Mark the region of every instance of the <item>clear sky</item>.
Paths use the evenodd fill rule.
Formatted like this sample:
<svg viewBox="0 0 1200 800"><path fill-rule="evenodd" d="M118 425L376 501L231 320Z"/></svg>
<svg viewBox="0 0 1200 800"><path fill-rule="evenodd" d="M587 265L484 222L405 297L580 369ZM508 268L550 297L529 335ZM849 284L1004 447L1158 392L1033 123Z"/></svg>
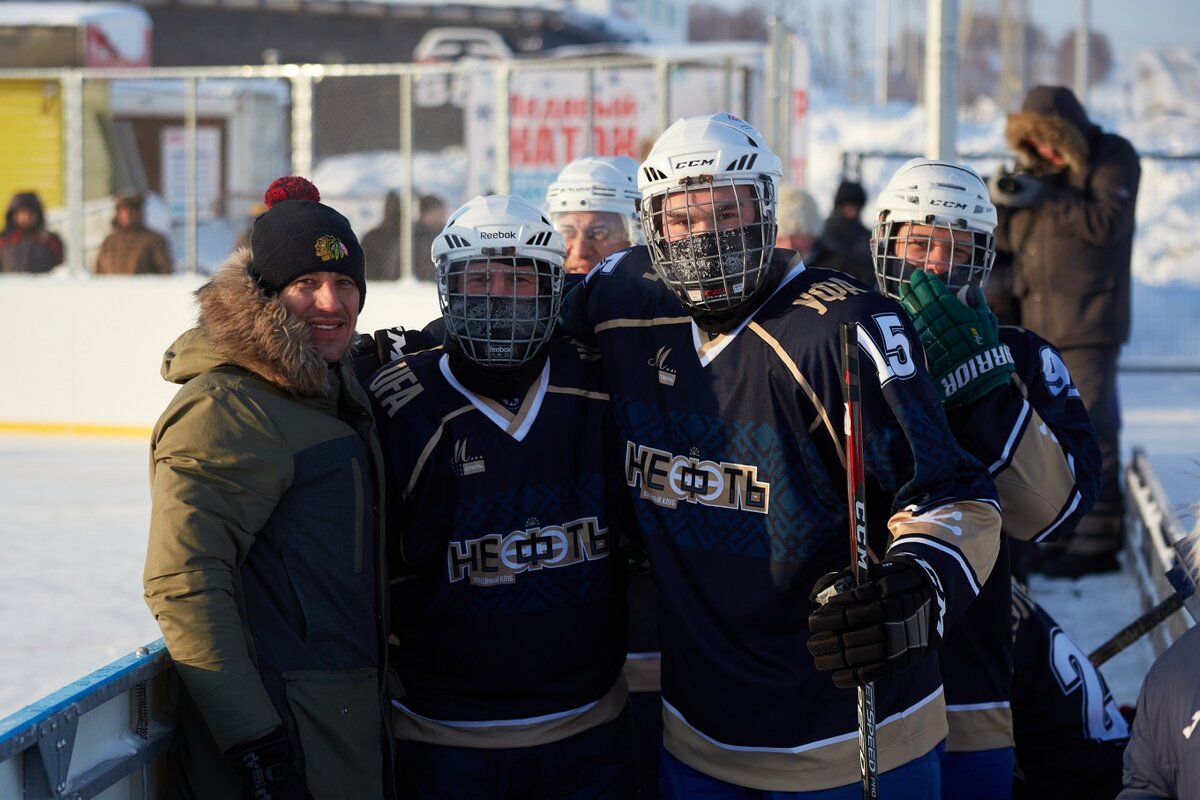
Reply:
<svg viewBox="0 0 1200 800"><path fill-rule="evenodd" d="M1200 46L1200 3L1195 0L1089 0L1091 28L1105 34L1114 48L1123 55L1130 55L1138 49L1180 46ZM712 2L728 9L740 8L752 2L769 8L773 2L789 9L793 19L807 11L816 17L824 7L838 9L850 3L857 5L864 26L871 24L880 0L693 0L693 2ZM1030 17L1056 42L1078 22L1081 6L1081 0L1025 0ZM906 9L913 14L924 7L926 0L890 0L893 28ZM998 11L1001 0L959 0L960 15L970 6L978 13ZM1010 7L1018 6L1019 0L1010 0Z"/></svg>
<svg viewBox="0 0 1200 800"><path fill-rule="evenodd" d="M1090 27L1107 35L1114 47L1122 51L1179 46L1200 46L1200 4L1194 0L1143 0L1139 2L1128 0L1089 0L1091 23ZM1032 17L1053 38L1057 38L1078 23L1081 4L1079 0L1040 0L1030 3Z"/></svg>

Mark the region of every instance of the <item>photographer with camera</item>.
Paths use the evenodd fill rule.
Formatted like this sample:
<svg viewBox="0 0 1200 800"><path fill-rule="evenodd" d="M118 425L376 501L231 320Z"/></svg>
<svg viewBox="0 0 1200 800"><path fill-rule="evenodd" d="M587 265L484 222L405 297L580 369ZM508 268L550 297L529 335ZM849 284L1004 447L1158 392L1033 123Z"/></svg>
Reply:
<svg viewBox="0 0 1200 800"><path fill-rule="evenodd" d="M1013 292L1019 304L1021 324L1056 344L1085 403L1099 439L1103 463L1100 493L1094 511L1082 521L1063 549L1033 567L1046 575L1074 577L1119 569L1116 556L1123 543L1123 504L1119 481L1119 411L1116 382L1117 357L1130 332L1131 249L1135 226L1134 210L1140 175L1139 157L1129 141L1094 125L1073 93L1065 87L1037 86L1025 98L1021 112L1009 116L1005 137L1017 160L1017 173L997 173L989 182L990 195L998 210L997 247L1013 256Z"/></svg>

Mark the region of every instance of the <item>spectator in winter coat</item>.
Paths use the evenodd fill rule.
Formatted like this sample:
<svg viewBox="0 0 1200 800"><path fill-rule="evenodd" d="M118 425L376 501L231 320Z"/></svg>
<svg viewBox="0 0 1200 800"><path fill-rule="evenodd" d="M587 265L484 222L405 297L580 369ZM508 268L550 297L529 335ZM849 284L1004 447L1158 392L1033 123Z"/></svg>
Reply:
<svg viewBox="0 0 1200 800"><path fill-rule="evenodd" d="M435 195L422 195L418 201L418 218L413 225L413 268L415 277L419 280L428 281L436 280L435 270L431 253L434 240L442 231L447 219L447 211L444 200Z"/></svg>
<svg viewBox="0 0 1200 800"><path fill-rule="evenodd" d="M152 431L152 511L143 593L164 635L181 688L172 796L203 798L382 798L389 769L383 711L385 560L381 532L382 458L368 400L343 359L366 293L363 253L346 217L320 202L315 187L300 179L280 179L268 191L268 211L255 221L250 250L238 249L198 293L199 325L178 338L164 356L162 375L182 386Z"/></svg>
<svg viewBox="0 0 1200 800"><path fill-rule="evenodd" d="M385 198L382 218L378 226L367 232L363 237L362 244L365 258L367 279L396 281L400 276L401 203L399 193L390 190Z"/></svg>
<svg viewBox="0 0 1200 800"><path fill-rule="evenodd" d="M805 190L795 186L784 185L780 187L777 214L778 231L776 241L776 247L794 250L800 253L803 258L807 258L816 240L820 224L816 203L813 197Z"/></svg>
<svg viewBox="0 0 1200 800"><path fill-rule="evenodd" d="M861 213L866 201L866 194L860 183L842 180L836 191L832 213L825 222L823 230L806 260L806 266L837 269L854 277L869 286L874 284L875 276L870 247L871 231L861 223Z"/></svg>
<svg viewBox="0 0 1200 800"><path fill-rule="evenodd" d="M139 195L126 195L117 200L114 217L112 222L113 230L102 243L95 265L95 274L171 274L174 268L169 244L162 235L145 227L143 220L143 198Z"/></svg>
<svg viewBox="0 0 1200 800"><path fill-rule="evenodd" d="M6 214L4 230L0 232L0 273L9 272L44 273L63 262L63 244L59 237L45 229L44 210L35 192L20 192L12 197Z"/></svg>
<svg viewBox="0 0 1200 800"><path fill-rule="evenodd" d="M1021 169L1015 176L995 175L988 186L998 210L997 247L1014 255L1013 290L1019 301L1021 324L1057 345L1086 405L1100 443L1103 465L1100 493L1094 511L1080 523L1063 552L1036 568L1049 575L1070 576L1118 569L1116 555L1123 543L1123 501L1119 484L1119 408L1116 385L1117 356L1130 331L1130 266L1140 168L1137 154L1127 139L1103 131L1090 121L1076 97L1065 87L1037 86L1028 93L1021 112L1009 117L1005 135Z"/></svg>
<svg viewBox="0 0 1200 800"><path fill-rule="evenodd" d="M1123 777L1124 788L1117 800L1150 800L1154 798L1173 798L1177 800L1200 797L1200 669L1200 626L1193 626L1170 646L1154 663L1145 678L1138 700L1130 742L1125 751ZM1186 572L1194 576L1200 570L1200 530L1199 524L1191 535L1190 563Z"/></svg>

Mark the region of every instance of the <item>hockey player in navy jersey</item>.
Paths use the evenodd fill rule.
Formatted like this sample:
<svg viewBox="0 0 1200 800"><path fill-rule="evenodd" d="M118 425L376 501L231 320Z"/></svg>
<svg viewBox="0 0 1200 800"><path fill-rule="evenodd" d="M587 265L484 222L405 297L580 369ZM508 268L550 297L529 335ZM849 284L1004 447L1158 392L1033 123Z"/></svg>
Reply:
<svg viewBox="0 0 1200 800"><path fill-rule="evenodd" d="M1130 739L1130 730L1101 673L1072 639L1045 610L1036 603L1026 587L1013 578L1011 634L1014 641L1014 678L1011 698L1016 767L1011 797L1015 800L1093 800L1114 798L1121 790L1123 756ZM989 797L983 782L990 776L978 775L976 785L963 797Z"/></svg>
<svg viewBox="0 0 1200 800"><path fill-rule="evenodd" d="M916 335L898 304L834 270L806 270L796 253L775 249L775 204L782 165L753 127L729 113L679 120L660 137L638 173L646 244L614 255L596 267L565 302L564 325L598 343L624 453L624 476L659 588L665 748L660 786L666 797L852 798L860 795L854 684L876 680L880 794L890 800L940 797L940 751L947 729L935 648L987 578L998 550L999 515L994 487L983 466L963 452L950 433L934 386L919 359ZM838 342L843 321L857 322L866 368L862 387L872 563L870 584L818 604L809 595L850 562Z"/></svg>
<svg viewBox="0 0 1200 800"><path fill-rule="evenodd" d="M617 550L626 500L609 425L608 398L601 388L594 354L556 332L563 281L563 241L540 210L516 196L476 197L453 214L432 247L447 344L395 360L367 380L382 440L387 471L392 563L392 656L405 693L393 703L402 796L503 798L548 797L629 797L629 718L622 669L626 649L625 562Z"/></svg>
<svg viewBox="0 0 1200 800"><path fill-rule="evenodd" d="M1009 625L1011 602L1008 537L1031 542L1047 541L1071 529L1094 504L1100 475L1100 454L1086 410L1057 349L1036 334L1013 326L1000 327L982 293L995 257L996 212L982 178L972 168L941 161L914 159L900 167L879 197L872 243L878 286L883 293L898 299L913 322L953 430L963 447L988 467L998 489L1003 510L1001 554L979 598L946 637L940 655L950 732L943 767L943 797L1006 800L1012 796L1013 754L1013 652Z"/></svg>
<svg viewBox="0 0 1200 800"><path fill-rule="evenodd" d="M563 268L568 275L584 275L607 256L641 241L641 227L638 216L637 162L627 156L585 156L567 164L547 189L546 204L552 223L563 237L567 252Z"/></svg>

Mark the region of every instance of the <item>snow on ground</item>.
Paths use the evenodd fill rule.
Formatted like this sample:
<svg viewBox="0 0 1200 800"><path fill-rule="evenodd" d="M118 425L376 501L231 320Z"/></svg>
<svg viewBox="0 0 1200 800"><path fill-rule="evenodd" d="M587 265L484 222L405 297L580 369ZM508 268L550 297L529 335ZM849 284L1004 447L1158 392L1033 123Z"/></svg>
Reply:
<svg viewBox="0 0 1200 800"><path fill-rule="evenodd" d="M141 596L141 575L149 516L148 447L143 440L10 435L0 437L0 552L0 718L160 636ZM1200 498L1200 411L1191 399L1200 395L1200 375L1122 374L1121 387L1125 409L1124 447L1143 446L1151 455L1168 496L1182 509ZM1032 587L1036 596L1086 653L1140 613L1137 590L1129 573L1070 580L1035 579ZM1132 704L1154 655L1145 641L1113 659L1102 670L1118 702Z"/></svg>

